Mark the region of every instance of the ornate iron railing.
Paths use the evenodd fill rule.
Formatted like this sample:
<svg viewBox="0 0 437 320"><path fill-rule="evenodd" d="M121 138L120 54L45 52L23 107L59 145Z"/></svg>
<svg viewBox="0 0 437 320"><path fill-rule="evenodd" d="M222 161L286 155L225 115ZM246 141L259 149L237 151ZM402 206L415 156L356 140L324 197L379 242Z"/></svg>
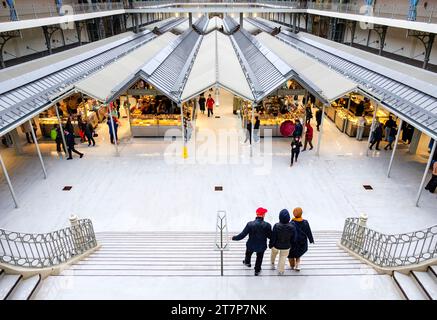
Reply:
<svg viewBox="0 0 437 320"><path fill-rule="evenodd" d="M13 266L28 268L43 268L55 266L63 263L74 257L83 253L97 246L97 242L91 220L87 219L77 220L77 224L71 226L60 230L44 234L31 234L7 231L0 229L0 262Z"/></svg>
<svg viewBox="0 0 437 320"><path fill-rule="evenodd" d="M359 224L359 218L347 218L345 223L341 240L341 244L377 266L385 268L410 266L430 260L437 257L437 224L426 229L409 233L393 235L386 235L370 229Z"/></svg>

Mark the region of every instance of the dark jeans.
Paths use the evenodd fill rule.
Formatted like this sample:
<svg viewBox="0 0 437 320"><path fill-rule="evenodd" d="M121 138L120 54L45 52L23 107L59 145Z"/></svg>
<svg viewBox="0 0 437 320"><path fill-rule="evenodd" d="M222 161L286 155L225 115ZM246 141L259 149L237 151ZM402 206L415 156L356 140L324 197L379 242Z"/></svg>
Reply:
<svg viewBox="0 0 437 320"><path fill-rule="evenodd" d="M311 149L313 149L312 139L305 139L304 148L303 150L306 150L308 144L309 144Z"/></svg>
<svg viewBox="0 0 437 320"><path fill-rule="evenodd" d="M296 163L300 152L301 151L292 151L291 154L291 163L292 165L294 161L293 161L295 158Z"/></svg>
<svg viewBox="0 0 437 320"><path fill-rule="evenodd" d="M65 152L66 152L65 148L65 144L64 146L62 139L57 139L56 142L57 152L61 152L61 145L63 150Z"/></svg>
<svg viewBox="0 0 437 320"><path fill-rule="evenodd" d="M87 134L86 136L88 143L89 147L90 146L92 142L93 144L94 147L96 143L95 142L94 137L93 139L93 134Z"/></svg>
<svg viewBox="0 0 437 320"><path fill-rule="evenodd" d="M114 141L114 137L112 133L110 131L110 140L112 144L116 143ZM117 131L116 130L115 137L117 142L117 144L119 140Z"/></svg>
<svg viewBox="0 0 437 320"><path fill-rule="evenodd" d="M26 132L26 138L29 144L32 143L34 143L33 137L31 133L30 132Z"/></svg>
<svg viewBox="0 0 437 320"><path fill-rule="evenodd" d="M260 272L264 254L265 251L261 251L263 252L258 252L256 253L257 257L256 258L255 268L255 272ZM250 264L252 255L254 252L246 249L245 258L245 262L246 264Z"/></svg>
<svg viewBox="0 0 437 320"><path fill-rule="evenodd" d="M208 107L208 117L211 115L209 114L213 115L213 109L209 109Z"/></svg>
<svg viewBox="0 0 437 320"><path fill-rule="evenodd" d="M79 155L82 155L82 153L81 153L74 148L74 146L68 146L69 159L70 158L72 158L72 152L73 152Z"/></svg>
<svg viewBox="0 0 437 320"><path fill-rule="evenodd" d="M379 149L379 145L381 140L373 140L369 148L370 148L371 150L376 143L376 147L377 151Z"/></svg>

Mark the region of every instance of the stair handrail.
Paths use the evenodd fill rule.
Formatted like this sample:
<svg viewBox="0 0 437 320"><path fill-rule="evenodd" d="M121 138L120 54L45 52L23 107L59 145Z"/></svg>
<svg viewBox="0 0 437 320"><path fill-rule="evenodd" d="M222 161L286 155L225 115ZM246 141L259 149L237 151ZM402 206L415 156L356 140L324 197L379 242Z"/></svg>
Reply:
<svg viewBox="0 0 437 320"><path fill-rule="evenodd" d="M410 266L425 263L430 260L437 258L437 224L425 229L407 233L387 235L371 229L361 224L359 218L346 218L341 239L341 245L350 250L364 259L382 268L393 268Z"/></svg>
<svg viewBox="0 0 437 320"><path fill-rule="evenodd" d="M93 248L97 247L97 240L94 232L93 225L90 219L79 219L77 223L68 227L55 231L47 233L25 233L9 231L0 229L0 263L16 267L27 268L46 268L56 266L62 264L75 257L80 255Z"/></svg>

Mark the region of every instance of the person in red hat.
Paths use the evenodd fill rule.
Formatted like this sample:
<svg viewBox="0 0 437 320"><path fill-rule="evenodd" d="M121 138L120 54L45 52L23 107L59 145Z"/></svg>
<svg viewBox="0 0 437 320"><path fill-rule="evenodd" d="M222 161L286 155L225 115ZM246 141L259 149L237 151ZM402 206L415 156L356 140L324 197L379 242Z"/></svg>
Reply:
<svg viewBox="0 0 437 320"><path fill-rule="evenodd" d="M246 244L246 248L245 259L243 260L243 264L248 267L251 267L251 258L253 253L256 252L257 256L255 266L255 276L258 276L261 271L261 267L265 250L267 249L267 239L271 239L272 230L271 225L264 221L265 214L267 213L267 209L261 207L256 210L256 220L248 222L246 226L243 231L239 234L232 237L232 240L237 241L244 239L249 234L249 238Z"/></svg>

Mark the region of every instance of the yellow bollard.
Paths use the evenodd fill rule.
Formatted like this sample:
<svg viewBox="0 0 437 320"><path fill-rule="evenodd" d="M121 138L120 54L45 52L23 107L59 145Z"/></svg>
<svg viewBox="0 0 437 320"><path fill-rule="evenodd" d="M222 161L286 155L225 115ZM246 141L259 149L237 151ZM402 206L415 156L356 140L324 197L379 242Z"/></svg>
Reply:
<svg viewBox="0 0 437 320"><path fill-rule="evenodd" d="M188 150L186 146L184 146L183 149L183 158L186 159L188 158Z"/></svg>

